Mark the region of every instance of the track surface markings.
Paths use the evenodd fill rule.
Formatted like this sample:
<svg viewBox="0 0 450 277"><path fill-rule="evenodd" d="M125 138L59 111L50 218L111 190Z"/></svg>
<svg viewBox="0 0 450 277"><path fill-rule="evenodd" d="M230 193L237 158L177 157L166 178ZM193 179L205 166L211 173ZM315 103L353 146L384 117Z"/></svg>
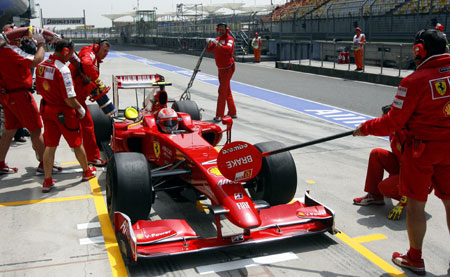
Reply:
<svg viewBox="0 0 450 277"><path fill-rule="evenodd" d="M225 271L229 271L242 268L246 268L263 265L272 264L285 261L298 259L298 257L295 253L291 252L287 252L285 253L271 255L260 257L245 259L234 261L203 266L196 267L197 272L202 275L216 273Z"/></svg>
<svg viewBox="0 0 450 277"><path fill-rule="evenodd" d="M338 232L335 236L348 245L354 249L359 253L376 265L392 276L407 276L389 263L385 261L376 255L371 251L365 247L360 244L357 240L351 238L347 235L344 233L340 231L338 231Z"/></svg>
<svg viewBox="0 0 450 277"><path fill-rule="evenodd" d="M382 234L375 234L371 235L357 237L355 237L352 239L359 243L362 243L374 241L385 239L387 239L387 237Z"/></svg>
<svg viewBox="0 0 450 277"><path fill-rule="evenodd" d="M93 228L99 228L101 227L99 222L94 222L90 223L85 223L77 224L77 229L80 230L88 229Z"/></svg>

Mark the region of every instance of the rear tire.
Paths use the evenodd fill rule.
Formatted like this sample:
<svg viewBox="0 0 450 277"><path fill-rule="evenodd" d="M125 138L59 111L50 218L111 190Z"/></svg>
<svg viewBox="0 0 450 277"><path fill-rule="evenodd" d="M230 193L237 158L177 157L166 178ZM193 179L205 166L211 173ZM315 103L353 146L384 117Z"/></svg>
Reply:
<svg viewBox="0 0 450 277"><path fill-rule="evenodd" d="M94 104L90 104L92 105L87 105L87 107L91 115L93 121L94 127L94 131L97 144L101 150L101 143L105 141L109 143L110 140L112 135L113 130L112 123L112 118L105 115L98 105Z"/></svg>
<svg viewBox="0 0 450 277"><path fill-rule="evenodd" d="M113 221L114 216L114 212L119 211L129 216L133 224L137 221L143 219L147 219L151 209L152 201L152 195L151 172L148 166L148 162L143 154L134 152L130 153L126 152L122 152L113 155L108 163L106 182L106 190L107 206L110 217Z"/></svg>
<svg viewBox="0 0 450 277"><path fill-rule="evenodd" d="M172 107L175 111L180 112L186 113L190 115L192 120L201 120L201 114L196 102L189 100L185 100L181 101L175 101Z"/></svg>
<svg viewBox="0 0 450 277"><path fill-rule="evenodd" d="M285 204L292 200L295 196L297 185L297 176L295 163L290 152L285 152L263 157L261 170L255 178L247 182L246 186L253 200L264 200L272 206L274 205ZM254 145L261 153L274 150L284 147L281 143L273 141L259 143Z"/></svg>

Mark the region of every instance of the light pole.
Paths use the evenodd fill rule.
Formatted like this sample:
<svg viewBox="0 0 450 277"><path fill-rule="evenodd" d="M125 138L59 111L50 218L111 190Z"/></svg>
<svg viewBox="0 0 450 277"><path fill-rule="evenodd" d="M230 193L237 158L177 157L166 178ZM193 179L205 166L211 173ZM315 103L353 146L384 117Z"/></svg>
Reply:
<svg viewBox="0 0 450 277"><path fill-rule="evenodd" d="M40 27L43 28L43 22L42 13L42 9L39 3L37 3L34 5L39 7L39 15L40 23Z"/></svg>

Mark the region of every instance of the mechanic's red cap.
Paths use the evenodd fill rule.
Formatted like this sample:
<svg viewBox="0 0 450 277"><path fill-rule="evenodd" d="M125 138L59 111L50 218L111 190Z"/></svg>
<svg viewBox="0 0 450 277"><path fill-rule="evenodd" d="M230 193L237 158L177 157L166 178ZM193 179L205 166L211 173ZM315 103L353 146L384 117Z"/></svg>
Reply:
<svg viewBox="0 0 450 277"><path fill-rule="evenodd" d="M357 31L361 31L361 28L360 27L356 27L355 30Z"/></svg>
<svg viewBox="0 0 450 277"><path fill-rule="evenodd" d="M435 27L435 29L439 30L439 31L443 32L444 28L444 26L442 24L438 23L437 23Z"/></svg>

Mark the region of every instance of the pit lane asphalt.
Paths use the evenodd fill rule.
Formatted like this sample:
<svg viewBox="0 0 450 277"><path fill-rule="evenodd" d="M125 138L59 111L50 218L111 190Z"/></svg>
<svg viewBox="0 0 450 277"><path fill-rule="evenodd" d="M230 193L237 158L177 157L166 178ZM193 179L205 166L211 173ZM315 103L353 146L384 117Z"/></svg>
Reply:
<svg viewBox="0 0 450 277"><path fill-rule="evenodd" d="M329 234L299 238L282 242L147 261L128 269L129 276L190 276L199 274L201 266L235 261L289 252L295 253L297 259L209 274L209 276L380 276L396 274L398 268L392 265L390 258L393 251L403 251L408 247L404 216L397 222L387 221L386 216L393 204L387 198L387 205L380 207L359 207L351 204L351 199L362 194L368 155L373 147L389 148L386 141L374 137L362 138L347 137L331 142L291 151L297 166L298 178L297 198L301 198L305 190L309 189L314 197L336 211L336 227L343 232L335 237ZM83 276L123 276L124 272L120 272L120 258L114 251L113 239L108 232L108 221L101 206L102 197L99 190L104 194L105 174L100 171L98 182L100 189L96 187L97 181L79 183L80 173L56 174L57 188L49 194L41 194L40 187L42 176L34 176L34 168L37 164L29 142L25 144L13 144L7 159L8 163L19 168L19 173L0 177L0 208L3 212L0 221L3 227L0 232L0 276ZM274 139L289 145L343 132L349 129L237 93L234 93L239 115L233 126L233 140L242 140L255 143ZM354 111L376 116L380 106L390 102L394 93L394 88L277 70L266 65L238 64L234 80L281 92L294 91L303 93L300 97L319 94L314 88L320 86L336 89L319 97L327 99L335 95L347 96L341 103L351 103ZM444 276L448 274L449 240L443 207L434 196L430 196L427 211L428 228L424 246L425 263L430 276ZM165 193L160 193L149 218L185 218L201 236L211 236L215 234L212 217L197 209L187 191L185 202L172 201ZM101 77L106 83L110 83L112 74L145 74L160 73L175 85L167 88L170 97L177 98L185 88L190 78L121 57L112 55L102 64ZM195 80L191 98L204 109L203 120L210 120L214 115L217 86ZM127 49L126 52L167 63L171 57L175 65L191 69L196 65L197 57L164 52ZM76 160L65 143L61 143L55 159L66 167L77 168L69 162ZM204 59L201 72L217 75L212 59ZM121 100L124 105L134 105L134 93L125 90ZM354 97L362 91L376 93L374 100L359 104L368 97ZM105 240L107 244L97 243L80 244L88 237ZM238 231L230 224L222 219L225 232ZM91 223L95 228L77 229L79 223ZM379 99L382 95L389 95L388 99ZM240 79L242 74L248 74L245 80ZM322 102L349 109L330 102ZM102 228L95 227L99 220ZM212 69L208 73L208 63ZM254 82L257 77L262 81Z"/></svg>

